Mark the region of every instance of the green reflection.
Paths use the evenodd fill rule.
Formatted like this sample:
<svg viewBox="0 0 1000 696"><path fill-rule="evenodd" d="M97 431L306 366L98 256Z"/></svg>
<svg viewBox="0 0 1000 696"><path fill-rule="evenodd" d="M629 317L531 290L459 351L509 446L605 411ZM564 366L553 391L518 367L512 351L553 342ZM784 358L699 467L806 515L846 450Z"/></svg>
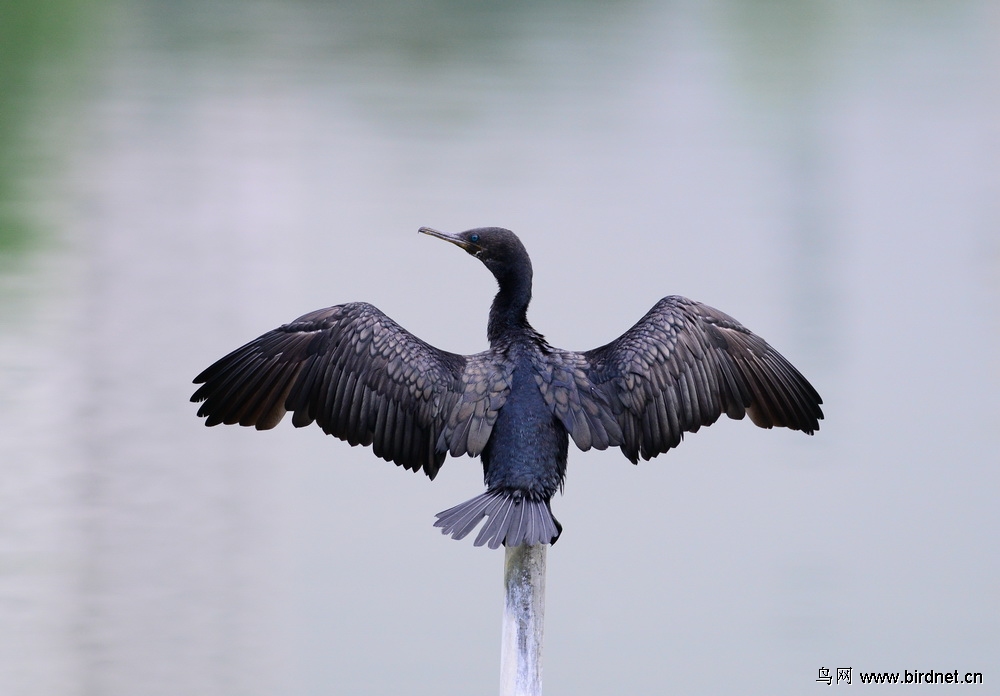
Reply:
<svg viewBox="0 0 1000 696"><path fill-rule="evenodd" d="M191 69L235 76L219 90L253 88L262 95L281 95L293 85L321 99L334 93L351 101L365 123L391 131L417 132L421 135L475 128L488 113L504 108L503 99L509 97L551 103L551 95L616 83L617 72L634 53L634 36L648 7L636 2L603 3L592 0L554 0L550 2L467 2L456 0L377 0L373 2L252 2L180 0L179 2L139 3L145 50L161 53L170 60L184 54Z"/></svg>
<svg viewBox="0 0 1000 696"><path fill-rule="evenodd" d="M30 209L28 182L42 179L51 168L51 162L65 145L57 135L37 133L35 121L45 116L49 109L67 108L71 91L76 90L84 75L84 62L80 60L91 17L100 4L83 0L8 0L0 3L0 258L17 256L36 244L41 235Z"/></svg>

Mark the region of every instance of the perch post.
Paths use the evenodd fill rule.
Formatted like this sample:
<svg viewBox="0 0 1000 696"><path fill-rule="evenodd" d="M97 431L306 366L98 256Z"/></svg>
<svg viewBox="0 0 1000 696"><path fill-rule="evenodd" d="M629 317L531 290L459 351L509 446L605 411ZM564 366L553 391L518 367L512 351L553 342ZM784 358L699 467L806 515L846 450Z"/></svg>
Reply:
<svg viewBox="0 0 1000 696"><path fill-rule="evenodd" d="M501 696L541 696L541 658L543 629L546 558L547 544L511 546L505 549L505 592L501 656Z"/></svg>

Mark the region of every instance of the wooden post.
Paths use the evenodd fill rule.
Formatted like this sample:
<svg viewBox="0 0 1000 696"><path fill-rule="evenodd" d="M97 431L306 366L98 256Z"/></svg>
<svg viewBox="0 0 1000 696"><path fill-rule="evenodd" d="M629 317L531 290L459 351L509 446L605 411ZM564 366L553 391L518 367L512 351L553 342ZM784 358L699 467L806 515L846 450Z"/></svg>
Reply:
<svg viewBox="0 0 1000 696"><path fill-rule="evenodd" d="M505 596L502 635L501 666L501 696L541 696L541 660L543 629L546 558L547 544L523 545L505 548Z"/></svg>

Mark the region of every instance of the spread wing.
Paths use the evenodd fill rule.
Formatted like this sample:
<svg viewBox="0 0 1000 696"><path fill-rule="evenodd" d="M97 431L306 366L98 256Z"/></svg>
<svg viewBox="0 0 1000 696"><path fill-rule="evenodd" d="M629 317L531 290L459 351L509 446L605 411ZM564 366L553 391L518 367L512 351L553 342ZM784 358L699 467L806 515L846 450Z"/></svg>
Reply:
<svg viewBox="0 0 1000 696"><path fill-rule="evenodd" d="M584 354L547 347L547 351L534 361L535 379L544 400L580 449L585 451L591 448L602 450L610 446L620 445L623 440L620 415L621 405L603 385L596 385L590 371L590 363Z"/></svg>
<svg viewBox="0 0 1000 696"><path fill-rule="evenodd" d="M366 303L351 303L314 311L267 333L228 354L198 375L194 381L202 385L190 399L202 403L198 413L210 427L221 423L271 429L291 410L293 426L302 427L315 422L326 432L355 445L371 445L376 456L434 478L447 453L480 455L510 388L511 368L488 352L466 357L437 349L408 332L374 306Z"/></svg>
<svg viewBox="0 0 1000 696"><path fill-rule="evenodd" d="M781 426L809 433L816 431L823 416L819 394L798 370L762 339L748 330L733 318L706 305L672 295L659 301L641 320L618 339L602 347L581 353L555 351L553 379L538 378L544 396L580 448L618 446L630 460L649 459L679 444L685 432L693 432L716 421L723 413L740 420L747 414L756 425L766 428Z"/></svg>

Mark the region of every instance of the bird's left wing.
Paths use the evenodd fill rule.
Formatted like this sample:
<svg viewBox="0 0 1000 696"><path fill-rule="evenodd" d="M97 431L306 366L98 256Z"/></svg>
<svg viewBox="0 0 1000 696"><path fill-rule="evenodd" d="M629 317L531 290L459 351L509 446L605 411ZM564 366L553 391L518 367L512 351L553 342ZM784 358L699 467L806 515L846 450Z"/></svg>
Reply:
<svg viewBox="0 0 1000 696"><path fill-rule="evenodd" d="M723 413L738 420L748 413L755 424L764 427L782 426L811 433L819 427L822 400L806 379L771 346L729 316L706 305L676 296L664 297L625 334L603 347L583 352L552 350L536 364L536 380L547 404L582 450L618 446L630 460L648 459L677 445L686 433L715 422Z"/></svg>
<svg viewBox="0 0 1000 696"><path fill-rule="evenodd" d="M452 455L480 454L510 387L510 371L488 359L489 354L464 356L439 350L404 329L377 308L367 303L351 303L314 311L269 332L228 354L198 375L194 381L202 385L190 400L203 403L197 414L206 418L206 425L238 424L263 430L275 427L289 410L293 413L293 425L300 428L315 421L324 431L355 445L372 446L375 455L414 471L422 469L433 479L450 449Z"/></svg>
<svg viewBox="0 0 1000 696"><path fill-rule="evenodd" d="M649 459L677 445L686 433L714 423L723 413L737 420L747 414L760 428L785 427L810 434L820 427L822 398L800 372L767 343L728 315L707 305L675 295L661 299L644 317L618 339L602 347L579 354L587 366L581 368L594 390L609 403L621 427L621 437L611 444L618 445L630 460Z"/></svg>
<svg viewBox="0 0 1000 696"><path fill-rule="evenodd" d="M535 379L544 400L580 449L585 451L594 448L600 450L621 444L623 436L618 417L622 409L621 403L607 387L596 383L590 373L590 362L582 353L547 347L546 352L535 359Z"/></svg>

